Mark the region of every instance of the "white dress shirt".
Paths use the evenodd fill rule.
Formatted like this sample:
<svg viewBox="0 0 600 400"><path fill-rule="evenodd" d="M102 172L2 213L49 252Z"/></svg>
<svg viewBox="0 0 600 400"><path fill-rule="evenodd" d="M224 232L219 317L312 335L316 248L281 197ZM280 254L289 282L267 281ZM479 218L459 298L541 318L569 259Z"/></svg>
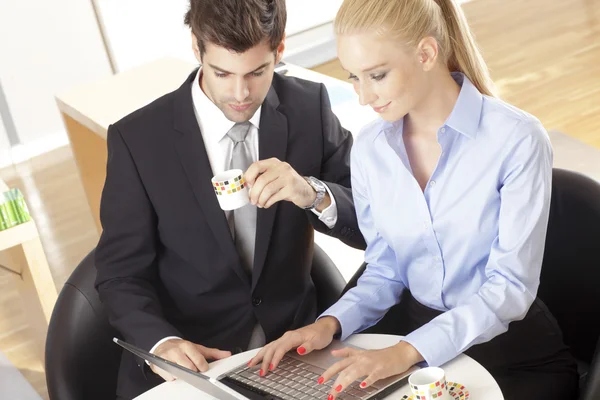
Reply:
<svg viewBox="0 0 600 400"><path fill-rule="evenodd" d="M198 122L213 174L216 175L228 169L227 160L231 159L234 143L227 135L228 132L236 123L228 120L218 107L208 98L201 88L200 79L203 69L199 69L191 88L195 114ZM261 106L250 119L251 127L245 139L250 145L253 161L259 160L259 133ZM331 205L320 213L315 209L311 210L329 229L333 228L337 221L337 209L335 199L326 184L325 186L331 200ZM176 337L167 337L162 339L149 351L153 353L158 346L169 339L180 339Z"/></svg>

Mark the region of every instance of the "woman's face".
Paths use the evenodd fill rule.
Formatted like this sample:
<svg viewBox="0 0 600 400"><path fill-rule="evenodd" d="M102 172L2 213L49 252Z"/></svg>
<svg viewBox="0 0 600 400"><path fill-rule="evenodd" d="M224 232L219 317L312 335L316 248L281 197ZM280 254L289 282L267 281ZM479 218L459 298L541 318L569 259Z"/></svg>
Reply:
<svg viewBox="0 0 600 400"><path fill-rule="evenodd" d="M384 119L388 121L396 121L401 119L413 109L423 97L428 87L426 80L427 76L423 67L423 58L416 49L411 49L402 45L398 39L394 39L372 33L358 33L360 34L340 35L337 42L338 56L344 69L348 71L355 90L359 96L360 104L370 106Z"/></svg>

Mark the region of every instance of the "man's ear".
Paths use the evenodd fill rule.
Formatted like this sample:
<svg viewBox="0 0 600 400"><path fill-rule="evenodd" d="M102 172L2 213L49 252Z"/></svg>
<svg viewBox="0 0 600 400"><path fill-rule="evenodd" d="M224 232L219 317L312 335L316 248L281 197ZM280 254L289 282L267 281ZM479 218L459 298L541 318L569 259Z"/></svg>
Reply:
<svg viewBox="0 0 600 400"><path fill-rule="evenodd" d="M285 38L286 40L285 34L281 42L278 46L276 50L276 57L275 64L279 63L281 60L282 59L285 48Z"/></svg>
<svg viewBox="0 0 600 400"><path fill-rule="evenodd" d="M191 35L192 43L192 49L194 53L195 57L199 63L200 64L202 64L202 59L198 43L196 36L195 36L192 31Z"/></svg>

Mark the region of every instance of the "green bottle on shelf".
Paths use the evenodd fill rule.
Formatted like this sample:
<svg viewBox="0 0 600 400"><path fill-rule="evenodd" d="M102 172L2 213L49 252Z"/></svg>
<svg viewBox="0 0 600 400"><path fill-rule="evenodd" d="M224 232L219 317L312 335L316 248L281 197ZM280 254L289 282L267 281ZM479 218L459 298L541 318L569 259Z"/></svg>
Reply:
<svg viewBox="0 0 600 400"><path fill-rule="evenodd" d="M0 194L0 230L7 229L26 222L30 221L31 217L24 198L19 189L12 189L8 191Z"/></svg>

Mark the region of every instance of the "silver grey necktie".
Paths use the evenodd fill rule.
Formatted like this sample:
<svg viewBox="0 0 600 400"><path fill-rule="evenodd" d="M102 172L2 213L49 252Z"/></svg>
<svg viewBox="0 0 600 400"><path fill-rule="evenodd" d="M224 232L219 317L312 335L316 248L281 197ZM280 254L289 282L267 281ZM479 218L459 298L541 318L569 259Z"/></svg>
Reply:
<svg viewBox="0 0 600 400"><path fill-rule="evenodd" d="M246 270L251 273L253 266L256 229L257 207L249 203L245 206L233 211L231 218L233 219L234 237L236 247ZM240 169L244 173L253 162L253 158L250 148L250 144L245 140L251 126L250 122L235 124L226 135L233 141L233 148L229 165L229 169Z"/></svg>
<svg viewBox="0 0 600 400"><path fill-rule="evenodd" d="M235 210L229 215L230 230L233 226L235 244L246 270L251 274L253 268L256 231L257 211L257 207L249 203L245 206ZM251 126L250 122L236 123L226 135L233 141L233 148L229 165L229 169L241 169L244 173L254 161L252 155L250 147L250 143L246 142L246 137L250 130ZM253 330L248 347L248 350L264 346L266 342L264 331L258 322Z"/></svg>

